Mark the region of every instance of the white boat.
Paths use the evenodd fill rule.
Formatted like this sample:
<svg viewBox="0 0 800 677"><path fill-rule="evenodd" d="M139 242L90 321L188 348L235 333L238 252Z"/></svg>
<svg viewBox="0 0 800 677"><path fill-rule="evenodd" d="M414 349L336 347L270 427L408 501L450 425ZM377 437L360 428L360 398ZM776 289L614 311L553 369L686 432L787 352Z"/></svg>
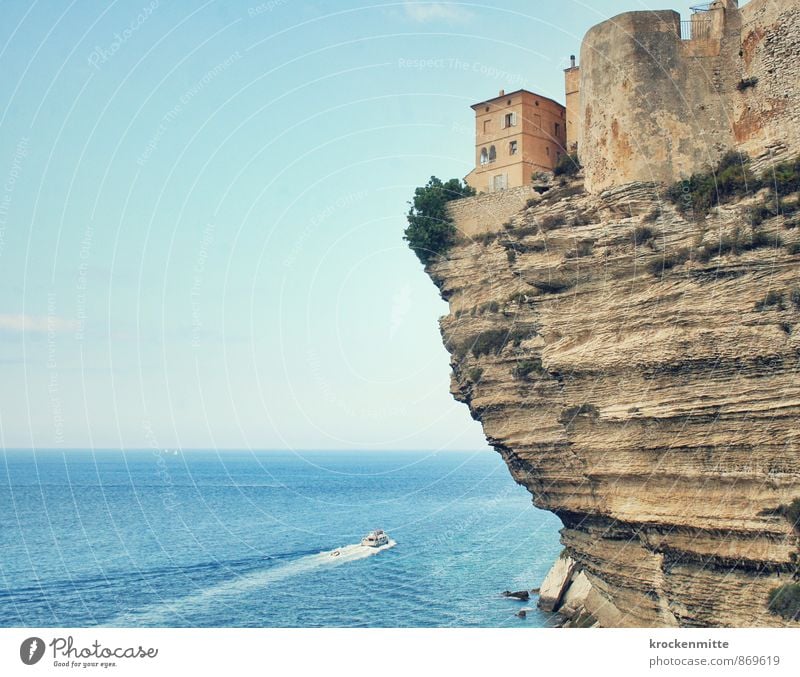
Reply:
<svg viewBox="0 0 800 677"><path fill-rule="evenodd" d="M362 546L377 548L389 544L389 539L386 533L381 528L368 533L361 541Z"/></svg>

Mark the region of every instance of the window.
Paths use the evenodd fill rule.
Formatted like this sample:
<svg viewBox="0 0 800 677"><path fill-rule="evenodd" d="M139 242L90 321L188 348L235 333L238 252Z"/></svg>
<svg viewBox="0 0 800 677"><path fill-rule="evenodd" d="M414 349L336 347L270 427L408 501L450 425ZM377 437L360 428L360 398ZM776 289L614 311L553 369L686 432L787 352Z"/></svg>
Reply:
<svg viewBox="0 0 800 677"><path fill-rule="evenodd" d="M555 136L558 137L560 133L560 125L559 123L555 123Z"/></svg>
<svg viewBox="0 0 800 677"><path fill-rule="evenodd" d="M480 165L484 165L488 163L488 153L486 148L485 147L481 149L480 156Z"/></svg>
<svg viewBox="0 0 800 677"><path fill-rule="evenodd" d="M507 175L503 174L501 175L497 175L493 177L493 184L492 188L495 191L503 190L507 188Z"/></svg>
<svg viewBox="0 0 800 677"><path fill-rule="evenodd" d="M518 151L518 141L514 140L509 142L509 155L516 155Z"/></svg>
<svg viewBox="0 0 800 677"><path fill-rule="evenodd" d="M546 147L546 153L549 158L550 154L550 147L548 147L550 146Z"/></svg>
<svg viewBox="0 0 800 677"><path fill-rule="evenodd" d="M512 127L517 125L516 113L514 111L505 115L504 120L504 128Z"/></svg>
<svg viewBox="0 0 800 677"><path fill-rule="evenodd" d="M491 132L491 120L485 120L483 124L483 134L487 134Z"/></svg>
<svg viewBox="0 0 800 677"><path fill-rule="evenodd" d="M496 149L494 145L493 145L489 147L488 160L490 163L495 162L496 158Z"/></svg>

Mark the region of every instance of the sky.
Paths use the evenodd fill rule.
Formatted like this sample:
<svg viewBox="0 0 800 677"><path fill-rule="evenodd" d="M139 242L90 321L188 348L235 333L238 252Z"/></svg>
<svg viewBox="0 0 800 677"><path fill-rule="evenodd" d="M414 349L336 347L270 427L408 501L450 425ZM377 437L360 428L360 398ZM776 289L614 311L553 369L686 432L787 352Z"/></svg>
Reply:
<svg viewBox="0 0 800 677"><path fill-rule="evenodd" d="M563 102L563 71L588 27L625 10L673 8L687 14L690 3L644 0L476 3L252 0L71 2L6 1L0 29L0 447L11 448L462 449L485 447L480 427L449 394L449 358L441 343L437 321L448 309L402 239L409 197L431 176L464 177L473 162L473 103L496 96L499 90L529 89Z"/></svg>

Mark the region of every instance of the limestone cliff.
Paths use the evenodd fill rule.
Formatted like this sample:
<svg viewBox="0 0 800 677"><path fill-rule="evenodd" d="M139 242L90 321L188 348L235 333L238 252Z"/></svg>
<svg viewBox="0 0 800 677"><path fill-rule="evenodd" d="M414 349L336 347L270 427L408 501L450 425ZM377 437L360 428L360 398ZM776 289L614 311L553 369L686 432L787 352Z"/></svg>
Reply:
<svg viewBox="0 0 800 677"><path fill-rule="evenodd" d="M506 223L463 235L446 256L426 268L451 308L441 322L441 334L452 356L452 392L482 424L489 442L502 454L514 478L532 493L535 506L555 512L563 521L564 569L575 588L559 601L580 624L611 626L783 626L788 622L767 610L768 590L793 578L799 540L781 509L800 496L800 378L800 285L797 217L769 217L759 229L771 243L741 253L719 252L719 244L751 231L749 209L762 195L716 208L702 221L685 220L654 184L633 183L591 196L578 180L520 204L519 194L508 195L518 210ZM484 200L503 201L497 194L454 202L454 213L480 215Z"/></svg>

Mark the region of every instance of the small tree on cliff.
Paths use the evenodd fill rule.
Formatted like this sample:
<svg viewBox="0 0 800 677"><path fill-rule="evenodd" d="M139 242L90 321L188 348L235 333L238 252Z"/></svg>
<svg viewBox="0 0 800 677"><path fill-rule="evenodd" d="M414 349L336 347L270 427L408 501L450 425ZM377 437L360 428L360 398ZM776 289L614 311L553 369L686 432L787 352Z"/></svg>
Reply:
<svg viewBox="0 0 800 677"><path fill-rule="evenodd" d="M455 241L456 229L446 210L447 203L453 200L474 195L476 191L457 178L444 182L433 175L425 186L416 188L407 217L408 225L404 234L404 238L423 264L427 264L437 256L445 252Z"/></svg>
<svg viewBox="0 0 800 677"><path fill-rule="evenodd" d="M570 153L572 154L563 155L559 160L554 170L554 176L559 177L574 177L579 173L582 167L577 153Z"/></svg>

